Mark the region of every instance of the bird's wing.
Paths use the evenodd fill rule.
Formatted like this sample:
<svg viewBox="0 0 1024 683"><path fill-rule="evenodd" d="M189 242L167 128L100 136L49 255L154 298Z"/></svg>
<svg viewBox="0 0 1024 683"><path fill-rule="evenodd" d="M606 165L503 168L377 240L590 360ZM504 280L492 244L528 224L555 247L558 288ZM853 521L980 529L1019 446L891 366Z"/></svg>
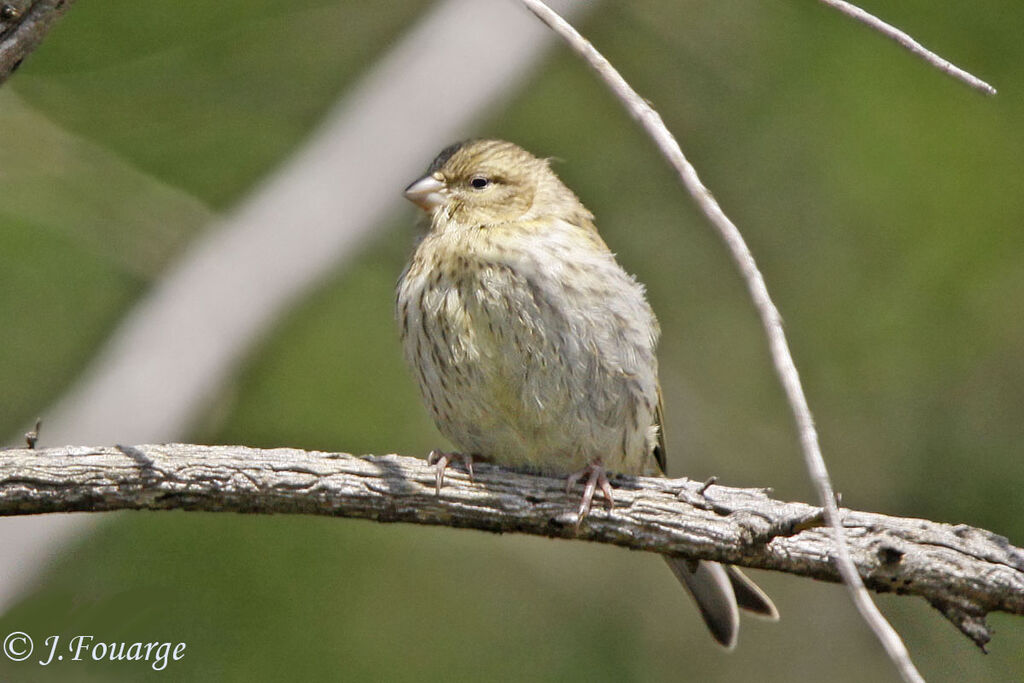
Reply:
<svg viewBox="0 0 1024 683"><path fill-rule="evenodd" d="M662 474L667 474L665 437L664 432L663 401L660 383L657 388L657 405L655 413L655 425L657 428L657 441L652 449L652 453Z"/></svg>

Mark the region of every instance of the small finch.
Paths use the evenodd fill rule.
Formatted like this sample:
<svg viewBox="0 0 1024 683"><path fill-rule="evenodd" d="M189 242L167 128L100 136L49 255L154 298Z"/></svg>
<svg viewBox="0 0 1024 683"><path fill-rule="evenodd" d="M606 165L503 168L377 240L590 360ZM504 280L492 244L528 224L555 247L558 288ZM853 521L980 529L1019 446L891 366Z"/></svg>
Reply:
<svg viewBox="0 0 1024 683"><path fill-rule="evenodd" d="M551 170L549 163L506 141L474 140L448 146L432 163L426 175L405 189L405 196L429 214L429 231L418 245L397 285L397 313L404 350L428 409L441 433L460 450L460 454L432 453L440 489L446 464L456 457L471 467L472 459L568 477L568 488L585 479L578 520L586 518L596 491L600 489L610 507L612 495L606 472L664 476L665 452L656 353L659 326L640 283L622 269L596 230L592 215ZM665 557L671 569L693 597L714 638L729 649L735 645L739 624L738 607L775 620L778 612L764 592L734 567L708 562Z"/></svg>

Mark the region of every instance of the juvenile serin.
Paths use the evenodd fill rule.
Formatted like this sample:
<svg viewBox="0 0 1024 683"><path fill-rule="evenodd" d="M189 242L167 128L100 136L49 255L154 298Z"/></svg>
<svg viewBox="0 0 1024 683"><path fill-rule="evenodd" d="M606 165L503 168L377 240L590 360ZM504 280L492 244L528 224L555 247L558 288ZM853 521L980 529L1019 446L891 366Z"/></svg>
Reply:
<svg viewBox="0 0 1024 683"><path fill-rule="evenodd" d="M578 519L586 517L597 488L611 505L612 492L605 472L661 476L666 466L655 349L660 329L640 284L621 268L595 228L592 215L550 169L549 164L511 143L494 140L473 140L449 146L438 155L423 178L406 188L405 195L429 215L429 228L397 283L397 314L404 349L427 407L442 434L460 450L460 454L436 453L439 488L448 459L455 457L567 476L569 485L586 478ZM738 606L774 619L778 615L768 596L734 567L665 557L667 563L694 598L715 640L731 649L738 631Z"/></svg>

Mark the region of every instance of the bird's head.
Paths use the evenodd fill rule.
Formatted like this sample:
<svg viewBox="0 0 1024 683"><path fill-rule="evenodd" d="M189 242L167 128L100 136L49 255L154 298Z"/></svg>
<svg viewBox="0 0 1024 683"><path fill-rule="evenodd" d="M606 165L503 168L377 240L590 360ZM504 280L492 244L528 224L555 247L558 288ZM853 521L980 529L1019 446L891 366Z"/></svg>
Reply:
<svg viewBox="0 0 1024 683"><path fill-rule="evenodd" d="M497 140L472 140L454 144L443 150L432 163L426 175L406 188L405 196L433 216L435 222L453 223L468 227L484 227L547 216L562 217L560 213L579 213L582 208L575 196L555 175L546 159L539 159L513 143Z"/></svg>

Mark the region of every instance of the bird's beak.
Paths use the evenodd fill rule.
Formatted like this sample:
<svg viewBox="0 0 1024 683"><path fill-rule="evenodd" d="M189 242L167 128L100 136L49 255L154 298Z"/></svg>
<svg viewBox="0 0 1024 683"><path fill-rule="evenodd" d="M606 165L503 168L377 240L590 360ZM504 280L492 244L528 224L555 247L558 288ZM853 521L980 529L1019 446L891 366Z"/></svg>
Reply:
<svg viewBox="0 0 1024 683"><path fill-rule="evenodd" d="M405 189L404 194L406 198L428 212L445 202L446 198L444 194L445 183L433 175L428 175L414 182Z"/></svg>

